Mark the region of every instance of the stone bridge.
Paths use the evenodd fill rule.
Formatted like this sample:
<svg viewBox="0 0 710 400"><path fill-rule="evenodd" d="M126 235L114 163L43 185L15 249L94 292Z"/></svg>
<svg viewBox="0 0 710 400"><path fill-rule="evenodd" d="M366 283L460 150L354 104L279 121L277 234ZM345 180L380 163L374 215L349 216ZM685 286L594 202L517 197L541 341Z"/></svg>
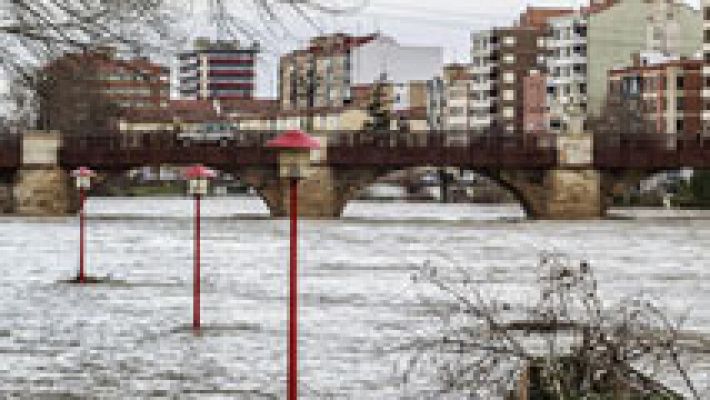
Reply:
<svg viewBox="0 0 710 400"><path fill-rule="evenodd" d="M453 167L475 171L492 179L515 194L529 217L540 219L590 219L604 217L612 195L621 193L641 180L657 172L685 167L710 168L710 142L698 137L654 136L619 136L595 138L589 133L574 132L560 136L545 135L508 137L467 133L415 132L331 133L318 135L323 147L314 154L314 175L300 183L300 211L304 216L314 218L337 218L361 190L392 171L418 167ZM276 132L236 132L221 141L181 141L179 136L170 132L152 132L130 137L114 133L81 136L61 134L57 132L28 132L20 137L0 137L0 211L25 215L59 215L76 212L76 193L67 172L84 165L101 172L99 179L107 179L130 169L145 166L204 164L239 177L257 191L275 217L285 216L288 209L287 183L279 178L276 153L263 146Z"/></svg>

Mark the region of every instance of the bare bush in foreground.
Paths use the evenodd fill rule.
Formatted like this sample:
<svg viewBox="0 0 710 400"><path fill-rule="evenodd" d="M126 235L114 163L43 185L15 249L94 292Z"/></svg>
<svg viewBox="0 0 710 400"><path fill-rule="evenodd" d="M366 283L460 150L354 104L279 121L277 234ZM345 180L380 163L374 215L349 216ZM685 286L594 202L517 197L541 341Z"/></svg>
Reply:
<svg viewBox="0 0 710 400"><path fill-rule="evenodd" d="M684 397L662 383L672 376L684 387L677 389L697 400L702 399L682 362L684 355L679 336L681 322L673 323L656 304L645 299L630 298L612 306L605 306L597 290L597 282L588 262L575 264L566 257L556 254L543 254L540 259L538 280L539 296L531 307L520 307L485 299L477 288L470 284L471 279L464 271L460 280L452 280L440 275L437 269L427 265L415 277L417 281L434 286L453 300L439 317L443 323L435 335L424 335L397 347L394 351L407 353L406 359L398 366L407 384L424 380L435 374L439 387L428 392L431 398L451 398L494 399L673 399Z"/></svg>

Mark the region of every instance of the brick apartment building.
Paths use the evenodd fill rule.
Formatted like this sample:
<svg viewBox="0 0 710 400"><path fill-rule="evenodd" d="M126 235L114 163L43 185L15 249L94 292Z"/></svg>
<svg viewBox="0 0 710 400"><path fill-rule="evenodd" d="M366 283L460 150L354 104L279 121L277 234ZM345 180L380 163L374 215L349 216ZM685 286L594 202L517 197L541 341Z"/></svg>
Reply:
<svg viewBox="0 0 710 400"><path fill-rule="evenodd" d="M236 100L251 99L254 95L256 74L257 56L259 52L259 46L255 43L247 47L242 47L238 41L211 41L205 38L198 38L193 45L193 49L179 54L179 92L182 99L200 100L205 99Z"/></svg>
<svg viewBox="0 0 710 400"><path fill-rule="evenodd" d="M128 110L157 109L167 107L170 96L169 69L145 58L123 59L117 57L115 49L108 47L77 53L69 53L49 63L38 72L39 114L39 125L44 129L56 129L68 132L84 129L98 129L109 126L114 121L113 117Z"/></svg>
<svg viewBox="0 0 710 400"><path fill-rule="evenodd" d="M632 67L610 71L607 106L610 117L619 119L619 121L614 121L630 132L654 132L671 135L688 134L699 134L702 130L703 100L703 60L662 60L655 61L649 56L636 56Z"/></svg>
<svg viewBox="0 0 710 400"><path fill-rule="evenodd" d="M526 78L546 75L545 63L547 51L544 40L546 29L533 26L515 26L517 27L499 28L473 33L472 38L471 92L470 129L477 131L495 130L510 134L525 131L526 113L532 108L524 106L524 99L531 96L525 94Z"/></svg>

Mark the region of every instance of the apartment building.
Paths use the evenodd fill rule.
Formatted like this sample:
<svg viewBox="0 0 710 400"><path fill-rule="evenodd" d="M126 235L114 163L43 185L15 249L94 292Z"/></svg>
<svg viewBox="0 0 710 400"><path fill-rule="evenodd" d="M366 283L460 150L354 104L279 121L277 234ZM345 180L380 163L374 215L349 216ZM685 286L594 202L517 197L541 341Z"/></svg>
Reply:
<svg viewBox="0 0 710 400"><path fill-rule="evenodd" d="M259 52L258 42L244 48L238 41L212 41L206 38L199 38L193 42L193 49L179 54L179 71L178 75L180 97L183 99L202 100L200 99L240 100L253 98L255 87L257 56Z"/></svg>
<svg viewBox="0 0 710 400"><path fill-rule="evenodd" d="M448 131L467 131L470 129L471 99L471 76L469 72L469 66L460 64L451 64L444 67L442 92L443 100L441 103L441 128Z"/></svg>
<svg viewBox="0 0 710 400"><path fill-rule="evenodd" d="M586 12L587 17L587 112L593 116L598 116L606 103L608 86L607 81L608 72L616 67L628 65L630 58L633 54L650 50L654 50L687 58L693 58L702 48L702 13L692 8L684 2L676 0L610 0L608 4L602 4Z"/></svg>
<svg viewBox="0 0 710 400"><path fill-rule="evenodd" d="M648 53L635 56L633 66L609 71L607 107L609 111L609 118L618 120L610 122L618 124L620 128L628 133L659 133L671 135L688 134L697 134L702 131L703 93L703 60L676 59L670 60L659 53Z"/></svg>
<svg viewBox="0 0 710 400"><path fill-rule="evenodd" d="M127 110L156 109L167 107L170 96L170 72L168 68L152 62L146 58L120 58L115 48L109 47L100 47L80 53L68 53L50 62L38 72L39 112L39 125L44 129L58 129L66 132L96 129L109 126L117 115Z"/></svg>
<svg viewBox="0 0 710 400"><path fill-rule="evenodd" d="M587 16L578 11L562 16L547 19L548 30L546 45L549 52L546 63L548 72L546 102L549 109L549 127L552 132L562 132L567 122L568 109L576 109L586 113L587 103Z"/></svg>
<svg viewBox="0 0 710 400"><path fill-rule="evenodd" d="M312 38L307 48L296 50L281 57L279 68L279 97L282 108L286 110L331 107L348 107L353 101L353 87L369 85L381 80L398 84L403 84L413 81L425 82L441 74L443 63L443 49L439 47L403 46L391 38L380 34L373 34L365 36L355 36L340 33L332 35Z"/></svg>
<svg viewBox="0 0 710 400"><path fill-rule="evenodd" d="M472 33L472 63L470 69L471 80L469 122L470 129L476 131L499 130L507 134L521 133L525 131L525 113L529 108L524 107L525 91L525 77L546 75L546 59L547 51L544 38L546 33L546 28L534 26L515 26L517 27L499 28Z"/></svg>

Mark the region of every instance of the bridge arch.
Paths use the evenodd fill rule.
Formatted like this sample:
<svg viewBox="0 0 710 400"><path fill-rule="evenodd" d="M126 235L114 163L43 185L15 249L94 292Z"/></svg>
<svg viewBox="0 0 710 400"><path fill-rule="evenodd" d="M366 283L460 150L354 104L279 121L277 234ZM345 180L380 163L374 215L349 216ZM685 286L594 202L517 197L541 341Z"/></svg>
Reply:
<svg viewBox="0 0 710 400"><path fill-rule="evenodd" d="M219 172L226 173L238 178L247 186L253 189L255 193L262 201L272 216L284 216L284 208L282 204L282 200L283 196L279 180L275 168L254 167L234 168L224 168L224 165L208 163L207 161L204 165ZM97 175L94 179L92 190L101 193L108 193L107 187L119 185L125 183L127 171L145 167L145 165L127 165L120 169L113 168L109 169L95 169ZM179 164L171 163L170 166L178 169L189 166L191 164ZM65 167L65 175L68 175L71 169ZM77 203L72 212L78 211L78 203Z"/></svg>
<svg viewBox="0 0 710 400"><path fill-rule="evenodd" d="M545 179L544 171L500 170L478 169L471 169L477 174L489 179L503 189L511 193L528 217L534 218L542 214L540 198ZM341 216L349 202L358 198L363 191L383 178L396 172L422 168L440 168L427 165L417 167L395 168L361 169L337 170L333 171L335 184L335 190L337 195L335 208L337 216Z"/></svg>
<svg viewBox="0 0 710 400"><path fill-rule="evenodd" d="M601 190L604 203L606 208L612 207L620 196L626 195L635 189L639 188L642 182L665 173L671 173L679 171L678 169L640 169L636 170L606 170L601 172Z"/></svg>

